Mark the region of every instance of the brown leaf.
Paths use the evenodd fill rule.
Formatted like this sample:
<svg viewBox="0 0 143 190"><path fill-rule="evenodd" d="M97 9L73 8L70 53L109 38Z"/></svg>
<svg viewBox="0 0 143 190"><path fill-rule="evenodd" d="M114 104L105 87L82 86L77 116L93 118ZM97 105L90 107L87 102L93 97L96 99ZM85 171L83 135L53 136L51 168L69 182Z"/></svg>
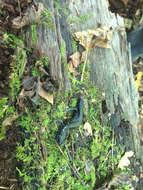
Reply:
<svg viewBox="0 0 143 190"><path fill-rule="evenodd" d="M72 3L75 4L76 0L72 0Z"/></svg>
<svg viewBox="0 0 143 190"><path fill-rule="evenodd" d="M12 124L19 116L19 114L17 112L12 115L8 117L3 121L2 126L8 126L12 125Z"/></svg>
<svg viewBox="0 0 143 190"><path fill-rule="evenodd" d="M22 27L30 24L34 24L39 22L41 18L44 8L44 7L42 3L38 3L37 5L38 9L37 11L35 7L34 6L34 5L27 9L27 10L24 16L21 19L21 16L19 16L13 19L12 22L12 27L16 29L18 29L22 28Z"/></svg>
<svg viewBox="0 0 143 190"><path fill-rule="evenodd" d="M122 1L126 6L128 4L128 0L122 0Z"/></svg>
<svg viewBox="0 0 143 190"><path fill-rule="evenodd" d="M130 164L130 160L128 158L133 156L134 154L134 152L130 151L129 151L125 153L122 157L118 165L118 168L122 169L126 166L129 166Z"/></svg>
<svg viewBox="0 0 143 190"><path fill-rule="evenodd" d="M25 107L25 97L28 97L32 100L33 95L34 97L35 91L31 90L27 91L26 90L25 91L23 87L17 98L17 102L20 107L23 108Z"/></svg>
<svg viewBox="0 0 143 190"><path fill-rule="evenodd" d="M87 122L84 124L85 136L92 136L92 130L91 126L89 122Z"/></svg>
<svg viewBox="0 0 143 190"><path fill-rule="evenodd" d="M38 95L45 99L50 103L53 105L53 96L54 95L50 94L42 88L42 84L39 80L37 90Z"/></svg>
<svg viewBox="0 0 143 190"><path fill-rule="evenodd" d="M73 63L71 59L68 63L68 67L71 73L75 76L77 76L79 73L76 71L74 65L73 67Z"/></svg>
<svg viewBox="0 0 143 190"><path fill-rule="evenodd" d="M143 178L143 173L140 173L140 178Z"/></svg>
<svg viewBox="0 0 143 190"><path fill-rule="evenodd" d="M87 55L87 51L83 51L82 54L81 58L81 62L85 62Z"/></svg>
<svg viewBox="0 0 143 190"><path fill-rule="evenodd" d="M94 47L96 46L104 48L111 48L109 44L109 42L112 38L112 34L111 27L101 27L103 28L99 28L92 30L91 29L84 31L74 33L74 35L73 35L76 40L80 42L80 43L86 50L90 50Z"/></svg>
<svg viewBox="0 0 143 190"><path fill-rule="evenodd" d="M81 56L79 52L76 52L70 56L70 61L68 62L68 66L71 73L75 76L77 76L79 74L76 70L77 66L79 65L81 61L80 58Z"/></svg>
<svg viewBox="0 0 143 190"><path fill-rule="evenodd" d="M79 52L78 51L76 52L70 56L70 58L73 64L73 67L77 68L77 67L80 63L81 59L80 58L81 56Z"/></svg>

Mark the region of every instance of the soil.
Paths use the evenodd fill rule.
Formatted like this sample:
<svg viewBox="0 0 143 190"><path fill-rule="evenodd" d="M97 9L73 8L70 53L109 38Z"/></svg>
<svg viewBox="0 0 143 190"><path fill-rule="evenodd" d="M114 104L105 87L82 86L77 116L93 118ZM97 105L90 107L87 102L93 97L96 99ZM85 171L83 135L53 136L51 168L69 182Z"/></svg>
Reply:
<svg viewBox="0 0 143 190"><path fill-rule="evenodd" d="M13 125L7 128L7 132L6 136L4 140L0 141L0 178L0 188L3 189L5 188L14 190L19 189L19 186L20 180L18 177L18 173L16 169L16 167L20 167L18 162L17 161L14 157L16 148L16 144L21 141L20 132L18 128Z"/></svg>
<svg viewBox="0 0 143 190"><path fill-rule="evenodd" d="M0 98L7 97L9 97L9 84L11 80L11 67L12 57L14 54L14 49L10 48L3 40L3 34L6 33L18 34L18 31L12 29L11 26L11 20L14 18L23 14L27 7L33 1L21 0L17 1L17 0L5 0L2 2L0 2L0 9L1 7L0 15L0 40L1 44L0 51L0 58L1 56L0 63ZM16 169L16 167L21 167L15 158L15 154L16 148L17 143L21 141L20 132L19 128L13 125L8 127L7 126L7 131L6 136L4 140L0 141L0 189L8 189L15 190L19 189L20 185L20 180L18 177L18 173ZM20 7L18 4L19 1Z"/></svg>

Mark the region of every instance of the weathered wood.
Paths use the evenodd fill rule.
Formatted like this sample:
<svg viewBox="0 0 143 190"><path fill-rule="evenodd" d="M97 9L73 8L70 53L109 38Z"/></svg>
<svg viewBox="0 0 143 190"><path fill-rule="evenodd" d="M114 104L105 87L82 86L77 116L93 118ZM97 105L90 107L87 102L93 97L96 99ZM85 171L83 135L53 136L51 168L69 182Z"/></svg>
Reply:
<svg viewBox="0 0 143 190"><path fill-rule="evenodd" d="M37 1L37 3L40 2L42 2L44 6L47 10L49 14L50 14L48 19L50 19L52 23L52 25L49 24L49 26L42 24L37 24L37 44L35 44L34 49L35 49L35 53L39 58L44 56L48 56L50 64L50 76L51 74L53 80L57 81L58 84L60 89L63 88L63 84L64 86L64 88L70 88L70 83L67 74L66 70L64 68L64 64L62 64L62 59L60 54L60 50L62 45L62 40L60 28L59 19L57 15L58 13L58 11L54 9L54 6L53 1L47 0L49 1L44 0L42 1ZM27 46L30 47L32 46L32 40L31 31L29 30L27 30L26 38L27 40ZM67 62L66 53L64 56L64 61Z"/></svg>

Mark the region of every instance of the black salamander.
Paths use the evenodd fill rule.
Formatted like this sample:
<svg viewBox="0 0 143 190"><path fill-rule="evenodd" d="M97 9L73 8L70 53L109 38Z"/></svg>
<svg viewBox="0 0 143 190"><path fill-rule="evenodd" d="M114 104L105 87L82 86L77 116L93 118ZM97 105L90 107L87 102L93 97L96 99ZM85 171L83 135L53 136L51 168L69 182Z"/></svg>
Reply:
<svg viewBox="0 0 143 190"><path fill-rule="evenodd" d="M66 139L67 139L69 135L69 131L70 129L78 127L82 122L83 118L83 117L84 101L82 97L81 96L79 103L78 110L74 117L73 118L68 124L64 126L62 130L61 130L59 135L58 138L58 142L60 145L63 144Z"/></svg>

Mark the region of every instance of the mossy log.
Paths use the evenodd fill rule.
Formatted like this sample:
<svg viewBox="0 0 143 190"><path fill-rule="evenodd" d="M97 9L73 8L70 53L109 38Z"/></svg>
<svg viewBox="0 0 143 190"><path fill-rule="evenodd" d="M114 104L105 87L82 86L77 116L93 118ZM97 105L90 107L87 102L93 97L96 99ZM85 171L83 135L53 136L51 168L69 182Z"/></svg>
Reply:
<svg viewBox="0 0 143 190"><path fill-rule="evenodd" d="M100 90L105 93L105 100L107 109L111 116L110 122L115 131L125 122L128 127L129 134L128 134L130 141L128 141L125 134L125 146L136 152L136 157L142 161L141 154L140 140L137 128L138 118L138 94L135 87L135 83L133 77L132 64L129 46L127 42L126 33L124 29L124 25L123 18L110 12L106 0L89 0L91 1L79 0L74 1L68 0L61 0L57 1L45 0L37 0L37 3L41 2L50 14L52 21L54 27L48 26L41 24L37 24L37 45L34 47L37 57L48 56L50 64L50 74L53 80L57 81L61 89L69 89L71 85L68 76L66 68L64 66L60 51L62 47L62 42L64 39L66 46L66 51L64 57L64 62L67 62L68 57L73 53L72 42L72 34L75 32L107 26L112 28L113 32L113 37L110 43L111 49L95 47L88 53L88 59L91 65L91 79ZM31 31L28 28L27 33L27 46L31 47L32 41ZM56 8L55 3L59 4L61 8ZM79 18L86 18L83 20Z"/></svg>

